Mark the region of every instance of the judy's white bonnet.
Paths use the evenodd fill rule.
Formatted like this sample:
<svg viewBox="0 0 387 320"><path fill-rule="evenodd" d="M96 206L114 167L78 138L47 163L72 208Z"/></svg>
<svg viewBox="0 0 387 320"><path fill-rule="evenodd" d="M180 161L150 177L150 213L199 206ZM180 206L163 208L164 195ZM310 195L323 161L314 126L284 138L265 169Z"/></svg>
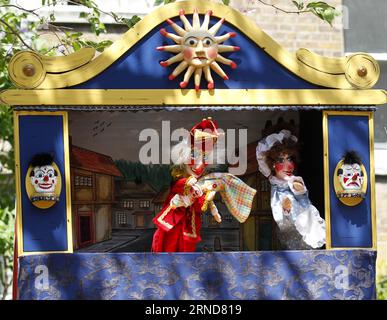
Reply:
<svg viewBox="0 0 387 320"><path fill-rule="evenodd" d="M271 173L271 169L268 166L266 162L265 153L273 147L277 142L282 143L284 139L292 139L295 143L299 140L288 130L282 130L278 133L275 133L268 136L260 141L259 142L256 149L256 155L259 167L259 171L266 177L269 177Z"/></svg>

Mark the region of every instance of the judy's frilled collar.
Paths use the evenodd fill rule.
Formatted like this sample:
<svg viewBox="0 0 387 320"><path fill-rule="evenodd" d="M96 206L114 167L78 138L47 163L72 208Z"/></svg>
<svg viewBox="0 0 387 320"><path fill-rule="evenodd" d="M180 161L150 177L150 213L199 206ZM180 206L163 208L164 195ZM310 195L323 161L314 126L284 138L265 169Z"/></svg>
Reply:
<svg viewBox="0 0 387 320"><path fill-rule="evenodd" d="M275 176L271 175L269 178L269 181L271 185L275 185L279 187L286 188L288 187L288 180L286 180L280 179ZM291 178L290 176L289 178Z"/></svg>

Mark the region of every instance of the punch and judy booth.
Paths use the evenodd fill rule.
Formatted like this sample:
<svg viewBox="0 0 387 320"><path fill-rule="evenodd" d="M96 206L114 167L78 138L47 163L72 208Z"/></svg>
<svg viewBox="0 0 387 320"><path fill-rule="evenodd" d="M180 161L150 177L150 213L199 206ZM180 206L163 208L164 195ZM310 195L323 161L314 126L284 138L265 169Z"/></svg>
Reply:
<svg viewBox="0 0 387 320"><path fill-rule="evenodd" d="M21 52L14 56L9 66L9 74L16 88L0 93L3 103L12 105L14 112L17 197L17 298L24 299L374 299L376 247L374 162L373 157L373 116L376 106L387 103L385 91L372 89L379 77L379 66L371 56L360 52L341 58L322 57L302 48L290 54L252 22L230 7L205 1L186 1L166 5L149 14L101 54L96 57L93 49L85 48L65 57L45 57L33 52ZM263 174L257 158L258 142L271 134L282 130L297 138L299 149L297 171L308 191L307 196L324 233L318 247L295 250L284 250L273 205L272 176ZM189 222L191 229L184 231L184 236L197 239L195 252L150 252L156 228L172 229L167 213L179 206L188 208L194 200L188 197L174 198L167 210L164 205L172 191L171 184L180 173L171 171L173 146L180 141L177 137L180 128L186 128L192 139L208 139L220 145L222 132L224 161L207 176L234 188L218 188L217 184L207 185L202 214ZM207 135L197 136L198 127L211 129Z"/></svg>

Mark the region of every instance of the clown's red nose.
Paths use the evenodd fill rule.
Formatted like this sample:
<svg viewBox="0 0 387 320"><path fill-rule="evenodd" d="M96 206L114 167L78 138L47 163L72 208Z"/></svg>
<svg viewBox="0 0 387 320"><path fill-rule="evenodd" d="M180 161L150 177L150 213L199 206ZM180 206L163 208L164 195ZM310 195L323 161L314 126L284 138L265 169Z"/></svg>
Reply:
<svg viewBox="0 0 387 320"><path fill-rule="evenodd" d="M45 176L43 180L46 182L50 179L49 178L48 176Z"/></svg>
<svg viewBox="0 0 387 320"><path fill-rule="evenodd" d="M356 181L358 177L358 174L354 174L352 178L353 181Z"/></svg>

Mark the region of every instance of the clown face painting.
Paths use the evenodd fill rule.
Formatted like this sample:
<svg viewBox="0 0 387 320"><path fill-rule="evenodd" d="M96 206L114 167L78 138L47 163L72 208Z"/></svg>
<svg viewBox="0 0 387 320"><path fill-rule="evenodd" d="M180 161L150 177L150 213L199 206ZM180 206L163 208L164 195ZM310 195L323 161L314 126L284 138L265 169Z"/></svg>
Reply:
<svg viewBox="0 0 387 320"><path fill-rule="evenodd" d="M334 179L334 185L335 191L337 196L341 202L347 205L352 206L359 204L363 199L366 193L367 185L367 179L366 170L362 163L359 155L354 151L347 151L339 162L336 167Z"/></svg>
<svg viewBox="0 0 387 320"><path fill-rule="evenodd" d="M50 193L54 192L57 184L57 173L55 169L54 169L52 165L46 165L44 166L35 166L31 172L30 179L32 185L37 193Z"/></svg>
<svg viewBox="0 0 387 320"><path fill-rule="evenodd" d="M363 183L364 180L361 168L359 164L357 163L353 163L355 164L343 164L341 167L339 175L339 179L340 183L344 190L361 190Z"/></svg>
<svg viewBox="0 0 387 320"><path fill-rule="evenodd" d="M222 45L225 41L236 36L235 32L229 32L221 36L216 36L216 34L224 22L224 18L220 20L210 28L209 26L212 10L207 11L201 25L198 10L194 11L192 24L188 21L183 10L178 13L183 24L184 28L169 19L167 21L177 34L169 33L164 27L160 31L161 35L171 39L176 43L175 45L159 46L156 50L169 52L176 54L168 60L159 62L162 67L167 67L175 63L180 62L169 76L169 80L173 80L181 73L185 71L183 79L180 83L180 88L186 88L193 74L195 89L197 92L200 88L200 83L203 74L207 82L207 87L209 90L214 89L214 81L211 72L212 70L225 80L230 79L217 62L230 66L233 70L238 66L235 62L222 56L220 53L225 52L231 52L240 50L239 46Z"/></svg>
<svg viewBox="0 0 387 320"><path fill-rule="evenodd" d="M59 199L59 195L61 187L61 179L58 168L53 160L53 156L45 153L37 154L32 158L30 163L26 177L26 191L33 205L41 209L47 209L54 205Z"/></svg>
<svg viewBox="0 0 387 320"><path fill-rule="evenodd" d="M342 163L340 167L337 172L338 179L344 191L360 191L362 188L364 180L364 175L361 167L362 163L360 158L356 152L352 151L347 151L343 158Z"/></svg>

